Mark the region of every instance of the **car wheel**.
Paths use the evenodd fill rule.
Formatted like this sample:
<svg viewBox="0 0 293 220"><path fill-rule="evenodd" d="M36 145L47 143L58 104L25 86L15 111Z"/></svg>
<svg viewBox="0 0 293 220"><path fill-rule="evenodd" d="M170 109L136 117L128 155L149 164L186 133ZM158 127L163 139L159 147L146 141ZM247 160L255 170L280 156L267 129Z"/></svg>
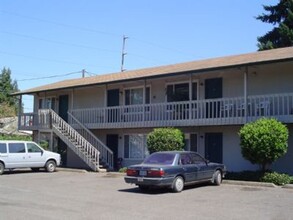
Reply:
<svg viewBox="0 0 293 220"><path fill-rule="evenodd" d="M34 172L37 172L41 169L39 168L32 168L30 169Z"/></svg>
<svg viewBox="0 0 293 220"><path fill-rule="evenodd" d="M220 185L222 181L222 175L220 170L216 170L213 175L213 183L216 185Z"/></svg>
<svg viewBox="0 0 293 220"><path fill-rule="evenodd" d="M49 160L46 164L45 167L47 172L54 172L56 168L56 164L53 160Z"/></svg>
<svg viewBox="0 0 293 220"><path fill-rule="evenodd" d="M0 174L1 176L4 172L4 164L0 162Z"/></svg>
<svg viewBox="0 0 293 220"><path fill-rule="evenodd" d="M172 187L173 192L181 192L183 190L184 186L184 179L180 176L178 176L174 179Z"/></svg>

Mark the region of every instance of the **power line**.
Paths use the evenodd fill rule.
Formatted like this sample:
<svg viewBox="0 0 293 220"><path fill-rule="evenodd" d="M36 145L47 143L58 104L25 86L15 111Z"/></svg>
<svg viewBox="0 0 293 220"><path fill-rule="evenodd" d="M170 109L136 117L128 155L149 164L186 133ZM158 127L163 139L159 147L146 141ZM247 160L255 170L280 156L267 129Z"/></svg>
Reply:
<svg viewBox="0 0 293 220"><path fill-rule="evenodd" d="M24 57L25 58L34 59L34 60L36 59L45 61L49 62L62 63L71 64L81 66L87 66L98 67L99 66L94 65L87 65L80 63L73 62L69 61L64 61L52 59L46 58L37 57L20 54L7 52L5 51L1 51L0 49L0 53L12 56ZM106 68L106 66L102 66L100 64L99 67L104 67ZM107 68L109 67L111 66L107 66Z"/></svg>
<svg viewBox="0 0 293 220"><path fill-rule="evenodd" d="M70 43L60 41L50 40L42 38L35 37L33 36L27 35L16 33L9 32L5 31L0 31L0 33L2 33L19 37L27 38L36 40L43 41L56 44L62 45L66 45L76 47L88 49L90 49L102 51L114 53L119 53L120 51L111 50L103 48L99 48L85 45L82 45Z"/></svg>
<svg viewBox="0 0 293 220"><path fill-rule="evenodd" d="M61 26L78 29L84 31L92 32L100 34L109 35L110 35L121 38L120 37L122 36L120 34L112 33L98 30L94 29L87 28L71 25L57 22L53 21L49 21L47 20L20 14L6 11L4 10L0 10L1 13L8 14L15 16L22 17L27 19L36 20L36 21L48 23ZM131 37L132 39L145 44L151 45L155 47L170 51L174 52L175 53L179 53L186 56L190 56L194 57L196 55L186 53L177 49L167 47L156 44L149 41L141 40L137 38L133 37Z"/></svg>
<svg viewBox="0 0 293 220"><path fill-rule="evenodd" d="M175 53L179 53L184 55L187 56L193 56L193 57L196 55L188 54L186 53L177 49L167 47L158 45L158 44L143 40L141 40L137 38L131 38L142 43L154 46L154 47L161 48L161 49L171 51Z"/></svg>
<svg viewBox="0 0 293 220"><path fill-rule="evenodd" d="M38 18L25 15L24 15L17 13L9 12L4 10L0 10L1 13L8 14L15 16L16 16L32 20L37 20L35 21L43 22L56 25L65 27L78 29L84 31L96 33L105 35L109 35L121 38L121 35L115 33L105 32L107 31L102 31L94 29L86 28L78 26L61 23L53 21L50 21L43 19Z"/></svg>
<svg viewBox="0 0 293 220"><path fill-rule="evenodd" d="M27 81L36 80L45 79L54 78L67 76L72 75L79 73L79 74L83 71L79 71L75 72L67 73L65 74L55 75L44 77L39 77L27 79L25 79L15 80L18 82L23 81Z"/></svg>

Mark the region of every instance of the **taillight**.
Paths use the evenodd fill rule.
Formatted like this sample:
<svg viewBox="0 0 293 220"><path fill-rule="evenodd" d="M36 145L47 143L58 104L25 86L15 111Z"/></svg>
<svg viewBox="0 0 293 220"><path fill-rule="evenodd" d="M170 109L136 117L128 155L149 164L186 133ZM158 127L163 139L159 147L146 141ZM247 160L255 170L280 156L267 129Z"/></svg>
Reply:
<svg viewBox="0 0 293 220"><path fill-rule="evenodd" d="M129 176L136 176L137 175L137 171L133 169L127 169L126 173L128 177Z"/></svg>
<svg viewBox="0 0 293 220"><path fill-rule="evenodd" d="M164 176L165 173L164 170L159 169L157 170L148 170L147 172L147 176L154 177L160 177Z"/></svg>

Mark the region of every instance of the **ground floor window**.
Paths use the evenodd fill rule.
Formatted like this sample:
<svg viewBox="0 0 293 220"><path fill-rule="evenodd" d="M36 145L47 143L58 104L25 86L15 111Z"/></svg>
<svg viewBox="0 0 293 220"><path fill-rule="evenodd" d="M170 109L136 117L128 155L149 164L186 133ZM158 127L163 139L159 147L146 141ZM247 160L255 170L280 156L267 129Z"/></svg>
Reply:
<svg viewBox="0 0 293 220"><path fill-rule="evenodd" d="M198 150L198 137L197 133L186 133L185 136L185 143L184 150L188 151L192 151L197 152Z"/></svg>
<svg viewBox="0 0 293 220"><path fill-rule="evenodd" d="M128 135L124 135L124 158L131 159L141 159L145 158L145 156L149 154L148 151L146 143L146 135L144 134L132 134Z"/></svg>

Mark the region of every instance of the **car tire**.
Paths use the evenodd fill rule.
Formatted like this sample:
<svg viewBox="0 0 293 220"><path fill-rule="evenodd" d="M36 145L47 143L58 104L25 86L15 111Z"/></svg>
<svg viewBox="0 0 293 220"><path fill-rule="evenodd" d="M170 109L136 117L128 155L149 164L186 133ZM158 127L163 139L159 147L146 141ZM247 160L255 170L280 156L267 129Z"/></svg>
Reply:
<svg viewBox="0 0 293 220"><path fill-rule="evenodd" d="M172 191L175 192L181 192L183 190L184 186L184 180L181 176L177 176L174 180L172 186Z"/></svg>
<svg viewBox="0 0 293 220"><path fill-rule="evenodd" d="M56 169L56 164L53 160L49 160L49 162L48 160L45 166L46 170L46 171L52 173L50 172L54 172Z"/></svg>
<svg viewBox="0 0 293 220"><path fill-rule="evenodd" d="M5 168L3 163L1 161L0 163L0 174L1 176L4 172L4 168Z"/></svg>
<svg viewBox="0 0 293 220"><path fill-rule="evenodd" d="M213 183L214 185L218 185L219 186L221 184L222 180L222 175L220 170L216 170L213 175Z"/></svg>
<svg viewBox="0 0 293 220"><path fill-rule="evenodd" d="M39 168L32 168L30 169L34 172L37 172L41 169Z"/></svg>

